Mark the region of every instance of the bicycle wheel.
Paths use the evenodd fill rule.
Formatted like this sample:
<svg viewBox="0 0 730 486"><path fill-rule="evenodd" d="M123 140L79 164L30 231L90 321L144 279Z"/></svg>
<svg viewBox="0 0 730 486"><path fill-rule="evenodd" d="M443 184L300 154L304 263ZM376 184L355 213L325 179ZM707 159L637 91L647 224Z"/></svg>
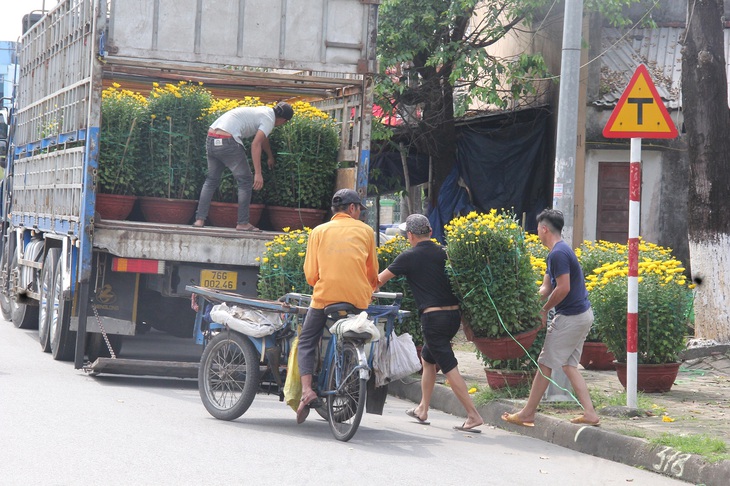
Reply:
<svg viewBox="0 0 730 486"><path fill-rule="evenodd" d="M335 390L334 394L328 396L327 400L328 418L331 430L336 439L342 441L349 441L354 435L360 423L364 411L366 396L366 380L360 378L360 373L355 369L359 364L358 354L354 345L350 342L344 342L342 346L341 361L338 372L334 358L330 366L328 380L328 390ZM338 377L340 381L339 387L337 381Z"/></svg>
<svg viewBox="0 0 730 486"><path fill-rule="evenodd" d="M201 399L208 412L214 417L221 420L233 420L241 416L250 406L254 398L259 385L259 360L258 353L252 342L246 337L238 333L223 331L213 338L206 347L201 358L198 380Z"/></svg>

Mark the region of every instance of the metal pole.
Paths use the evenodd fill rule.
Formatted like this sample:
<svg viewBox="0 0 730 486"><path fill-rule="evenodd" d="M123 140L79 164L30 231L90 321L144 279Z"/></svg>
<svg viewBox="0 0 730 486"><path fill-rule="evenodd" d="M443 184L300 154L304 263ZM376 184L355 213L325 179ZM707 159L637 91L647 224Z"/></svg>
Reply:
<svg viewBox="0 0 730 486"><path fill-rule="evenodd" d="M555 169L553 199L553 208L559 210L563 213L565 222L563 230L563 238L569 246L573 246L574 199L575 167L577 136L578 102L583 10L583 0L566 0L564 16L563 41L557 129Z"/></svg>
<svg viewBox="0 0 730 486"><path fill-rule="evenodd" d="M562 211L565 222L562 235L568 245L573 246L575 162L576 157L580 70L583 6L583 0L566 0L564 14L563 38L557 131L555 170L553 198L553 208ZM551 378L558 386L550 384L543 398L548 401L566 401L572 399L571 395L563 390L569 388L570 384L562 369L553 369Z"/></svg>
<svg viewBox="0 0 730 486"><path fill-rule="evenodd" d="M628 408L637 408L637 361L638 339L638 260L640 224L641 176L642 171L641 160L641 138L632 138L630 152L629 220L628 258L627 313L627 375L626 379L627 403Z"/></svg>

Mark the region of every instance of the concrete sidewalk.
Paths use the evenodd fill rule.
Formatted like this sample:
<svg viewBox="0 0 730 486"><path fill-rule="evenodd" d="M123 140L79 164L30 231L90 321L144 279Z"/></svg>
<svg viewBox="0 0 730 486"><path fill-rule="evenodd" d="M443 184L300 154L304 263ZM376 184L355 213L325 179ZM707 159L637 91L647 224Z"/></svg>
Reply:
<svg viewBox="0 0 730 486"><path fill-rule="evenodd" d="M502 413L518 411L524 400L502 400L489 402L478 409L487 424L553 443L574 450L652 471L696 484L725 486L730 483L730 461L708 463L700 456L685 454L665 446L654 446L647 440L665 433L678 435L703 434L722 439L730 446L730 350L728 346L716 346L688 351L672 390L664 394L645 394L646 398L651 401L651 408L638 417L620 416L607 410L601 410L601 427L583 427L571 424L569 419L580 413L580 407L553 407L548 404L542 405L533 428L509 424L501 420ZM472 344L465 341L460 333L455 340L454 346L461 372L469 386L487 387L482 363L477 358ZM611 394L624 391L614 371L595 371L581 370L590 389ZM463 408L447 386L438 384L434 393L431 407L461 417L465 416ZM420 401L420 381L414 377L389 384L389 393L416 402ZM444 383L443 375L439 374L437 382Z"/></svg>

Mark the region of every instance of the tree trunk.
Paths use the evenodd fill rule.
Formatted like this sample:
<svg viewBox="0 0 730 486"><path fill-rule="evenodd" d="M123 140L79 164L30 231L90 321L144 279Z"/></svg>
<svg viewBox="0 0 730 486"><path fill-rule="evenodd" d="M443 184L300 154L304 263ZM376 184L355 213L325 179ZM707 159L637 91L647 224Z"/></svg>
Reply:
<svg viewBox="0 0 730 486"><path fill-rule="evenodd" d="M730 342L730 216L730 199L727 193L730 186L730 112L728 108L727 81L725 69L723 20L724 0L703 0L688 3L688 21L682 63L683 110L690 164L689 228L690 257L694 280L697 285L695 299L695 337Z"/></svg>
<svg viewBox="0 0 730 486"><path fill-rule="evenodd" d="M435 207L441 186L452 169L456 159L456 136L453 106L453 87L447 82L448 76L442 72L430 80L427 100L424 110L423 122L431 130L427 132L429 139L426 143L429 147L429 153L433 158L433 179L432 192L429 196L431 207Z"/></svg>

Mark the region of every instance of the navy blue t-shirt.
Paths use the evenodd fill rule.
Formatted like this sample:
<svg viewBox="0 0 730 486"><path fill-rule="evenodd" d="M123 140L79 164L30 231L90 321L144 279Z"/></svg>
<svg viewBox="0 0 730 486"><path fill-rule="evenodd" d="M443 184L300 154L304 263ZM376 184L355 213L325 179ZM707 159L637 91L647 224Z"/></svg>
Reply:
<svg viewBox="0 0 730 486"><path fill-rule="evenodd" d="M395 275L405 275L412 290L419 313L429 307L441 307L458 305L459 301L454 294L449 280L444 269L447 257L445 249L431 240L419 242L416 246L409 249L398 255L392 263L388 266L388 270Z"/></svg>
<svg viewBox="0 0 730 486"><path fill-rule="evenodd" d="M590 307L590 303L585 285L582 269L574 253L567 243L562 240L555 244L547 258L547 271L552 287L556 288L556 278L568 273L570 276L570 291L561 302L556 305L556 313L564 315L577 315L587 311Z"/></svg>

